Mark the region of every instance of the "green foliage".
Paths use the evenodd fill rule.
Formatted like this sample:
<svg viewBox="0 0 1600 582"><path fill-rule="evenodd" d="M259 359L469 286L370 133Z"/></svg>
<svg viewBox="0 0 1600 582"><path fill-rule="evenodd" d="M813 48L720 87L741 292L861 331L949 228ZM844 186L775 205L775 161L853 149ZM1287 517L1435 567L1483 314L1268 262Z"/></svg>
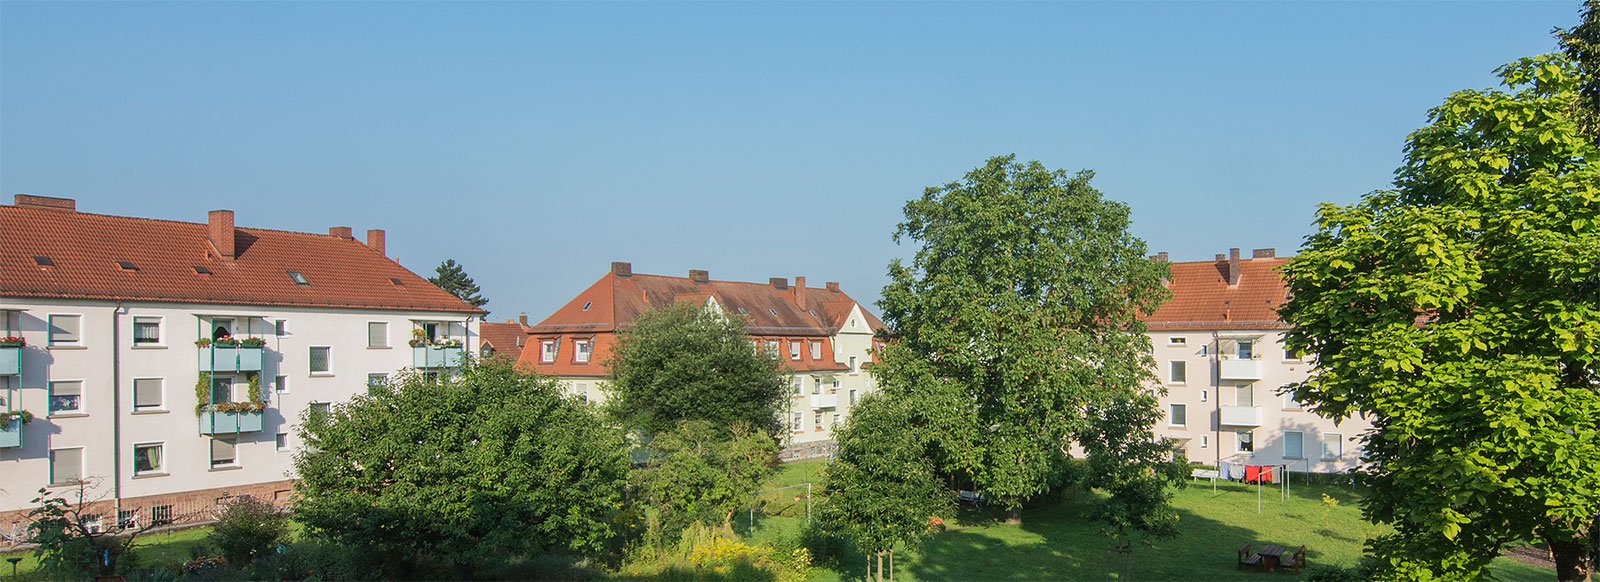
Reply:
<svg viewBox="0 0 1600 582"><path fill-rule="evenodd" d="M621 507L629 462L621 432L604 426L590 408L563 396L555 380L521 374L505 363L471 364L438 383L412 373L337 407L327 415L307 415L301 425L306 444L294 462L302 481L295 513L314 535L385 558L380 565L386 577L433 570L435 576L455 577L481 563L507 556L528 555L539 548L590 554L602 553L613 534L613 516Z"/></svg>
<svg viewBox="0 0 1600 582"><path fill-rule="evenodd" d="M309 539L286 545L281 553L273 552L260 557L244 571L249 579L290 581L309 580L373 580L382 579L378 562L384 561L382 557L369 554L357 548L343 546L323 540Z"/></svg>
<svg viewBox="0 0 1600 582"><path fill-rule="evenodd" d="M869 555L901 545L914 549L931 531L930 520L948 518L953 512L952 497L935 477L927 451L933 435L913 423L918 407L909 398L869 395L855 406L846 422L835 434L839 447L836 457L826 468L824 501L819 508L821 518L829 530L838 532L852 539L861 553Z"/></svg>
<svg viewBox="0 0 1600 582"><path fill-rule="evenodd" d="M1395 526L1395 534L1376 539L1371 547L1387 576L1418 579L1475 577L1509 543L1541 538L1553 545L1558 561L1581 550L1590 522L1600 510L1600 396L1595 389L1595 356L1600 337L1600 152L1568 114L1580 80L1572 65L1557 55L1521 59L1498 70L1509 91L1460 91L1429 112L1431 123L1408 138L1406 164L1396 172L1397 190L1373 192L1351 207L1324 205L1301 253L1284 270L1292 295L1281 314L1295 327L1287 335L1288 348L1317 354L1318 366L1309 380L1295 388L1295 397L1331 419L1361 413L1373 420L1375 430L1362 438L1369 469L1361 480L1371 489L1362 506L1368 519Z"/></svg>
<svg viewBox="0 0 1600 582"><path fill-rule="evenodd" d="M1585 0L1581 23L1567 30L1557 30L1556 34L1563 52L1576 67L1579 86L1575 94L1575 103L1572 117L1593 141L1600 141L1600 0Z"/></svg>
<svg viewBox="0 0 1600 582"><path fill-rule="evenodd" d="M245 567L256 559L273 551L280 544L287 541L288 531L287 515L284 511L268 502L248 496L231 499L220 514L208 540L217 546L226 562L235 567Z"/></svg>
<svg viewBox="0 0 1600 582"><path fill-rule="evenodd" d="M1119 539L1131 530L1148 538L1167 538L1176 534L1179 517L1171 506L1174 489L1184 486L1191 471L1182 458L1171 459L1173 446L1169 439L1156 439L1151 430L1162 418L1156 398L1142 391L1091 408L1087 427L1081 438L1088 460L1084 485L1107 492L1108 498L1090 514L1093 518L1106 524L1111 534Z"/></svg>
<svg viewBox="0 0 1600 582"><path fill-rule="evenodd" d="M27 513L29 533L37 546L32 555L39 560L39 569L51 579L79 579L114 575L137 565L137 559L132 553L138 531L124 529L115 525L98 531L90 527L87 509L95 500L88 498L88 483L80 481L75 487L75 501L70 501L58 494L53 494L44 488L39 489L39 496L32 501L40 505Z"/></svg>
<svg viewBox="0 0 1600 582"><path fill-rule="evenodd" d="M660 512L664 532L670 539L693 523L728 525L734 512L751 502L751 495L772 475L778 449L776 442L767 435L750 430L741 425L723 428L705 420L685 421L675 430L658 434L649 447L652 453L649 466L639 472L639 478Z"/></svg>
<svg viewBox="0 0 1600 582"><path fill-rule="evenodd" d="M448 259L436 268L436 276L428 278L428 281L464 301L476 307L483 307L489 300L479 295L481 289L464 271L462 267L452 259ZM487 317L487 311L483 316Z"/></svg>
<svg viewBox="0 0 1600 582"><path fill-rule="evenodd" d="M985 497L1006 508L1019 508L1024 501L1051 488L1070 443L1087 428L1085 409L1128 395L1152 375L1151 347L1139 316L1152 312L1167 294L1161 283L1168 266L1145 259L1145 244L1128 232L1128 206L1106 199L1090 185L1092 172L1067 173L1008 156L992 158L958 182L928 188L922 198L908 202L895 236L921 245L910 268L892 261L882 303L893 338L874 372L887 395L913 394L931 406L924 421L937 435L934 466L970 480Z"/></svg>
<svg viewBox="0 0 1600 582"><path fill-rule="evenodd" d="M677 304L637 316L631 326L622 329L606 365L612 377L606 411L628 428L648 435L673 430L681 421L702 420L722 426L741 424L775 436L783 429L778 417L788 399L779 359L763 350L753 350L741 318L713 312L695 304Z"/></svg>

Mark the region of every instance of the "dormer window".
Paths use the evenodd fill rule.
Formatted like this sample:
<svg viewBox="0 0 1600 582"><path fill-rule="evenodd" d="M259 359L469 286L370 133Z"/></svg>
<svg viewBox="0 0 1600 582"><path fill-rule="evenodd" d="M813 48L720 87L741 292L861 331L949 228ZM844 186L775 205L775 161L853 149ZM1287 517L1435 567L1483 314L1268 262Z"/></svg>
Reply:
<svg viewBox="0 0 1600 582"><path fill-rule="evenodd" d="M556 360L558 340L553 339L541 340L541 354L540 359L541 363L552 363Z"/></svg>
<svg viewBox="0 0 1600 582"><path fill-rule="evenodd" d="M796 341L790 341L789 344L790 360L800 360L801 350L800 342Z"/></svg>
<svg viewBox="0 0 1600 582"><path fill-rule="evenodd" d="M306 277L301 272L293 270L286 271L286 272L293 282L298 286L309 286L310 284Z"/></svg>
<svg viewBox="0 0 1600 582"><path fill-rule="evenodd" d="M590 361L591 344L590 340L574 340L574 361L578 363L586 363Z"/></svg>
<svg viewBox="0 0 1600 582"><path fill-rule="evenodd" d="M820 360L822 357L822 342L818 341L811 341L810 344L811 360Z"/></svg>

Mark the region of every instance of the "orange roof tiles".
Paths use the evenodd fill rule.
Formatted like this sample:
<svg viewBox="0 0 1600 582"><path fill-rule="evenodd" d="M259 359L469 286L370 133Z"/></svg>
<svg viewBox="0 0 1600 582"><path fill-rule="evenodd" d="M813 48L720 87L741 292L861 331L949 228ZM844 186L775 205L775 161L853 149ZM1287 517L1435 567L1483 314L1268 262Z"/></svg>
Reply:
<svg viewBox="0 0 1600 582"><path fill-rule="evenodd" d="M1171 298L1144 321L1153 330L1270 329L1288 329L1288 325L1280 320L1276 310L1286 299L1286 288L1277 268L1289 262L1288 258L1255 258L1239 260L1240 277L1237 285L1228 286L1229 260L1171 263Z"/></svg>
<svg viewBox="0 0 1600 582"><path fill-rule="evenodd" d="M526 326L514 321L508 321L503 323L491 322L481 322L480 327L480 332L482 343L491 347L495 354L505 354L514 360L520 357L522 350L532 339Z"/></svg>
<svg viewBox="0 0 1600 582"><path fill-rule="evenodd" d="M222 258L210 240L210 224L84 213L73 210L70 200L43 198L43 202L57 208L41 207L39 197L17 196L18 205L0 205L0 295L66 299L149 301L268 306L306 306L390 310L436 311L478 314L484 311L462 301L351 237L251 228L233 228L236 258ZM310 285L298 285L287 272L300 271ZM33 257L48 257L55 266L40 268ZM120 260L132 263L132 271L118 266ZM204 268L209 274L198 273L195 267Z"/></svg>

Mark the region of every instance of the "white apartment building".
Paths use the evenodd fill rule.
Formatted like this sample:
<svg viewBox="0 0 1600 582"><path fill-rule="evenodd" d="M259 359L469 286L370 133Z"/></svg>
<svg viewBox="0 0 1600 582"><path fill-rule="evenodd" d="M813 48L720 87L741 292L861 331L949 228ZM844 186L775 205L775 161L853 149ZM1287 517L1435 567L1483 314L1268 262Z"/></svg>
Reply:
<svg viewBox="0 0 1600 582"><path fill-rule="evenodd" d="M885 325L831 281L821 288L808 288L804 277L796 277L792 286L786 278L774 278L765 283L710 280L707 270L690 270L687 277L635 274L628 262L613 262L611 271L544 320L526 328L528 334L518 368L560 378L572 393L597 403L605 398L603 384L609 377L603 364L614 344L617 331L643 312L684 301L700 303L707 308L745 317L754 349L766 349L780 356L786 363L792 395L783 420L790 429L783 456L788 459L822 456L833 450L832 429L846 418L850 407L875 388L869 369L875 344L874 333Z"/></svg>
<svg viewBox="0 0 1600 582"><path fill-rule="evenodd" d="M1345 419L1337 422L1316 416L1284 392L1284 386L1307 379L1313 361L1284 349L1282 335L1289 327L1275 312L1286 299L1287 290L1277 269L1289 260L1275 257L1274 249L1256 249L1248 260L1240 257L1240 249L1231 249L1230 256L1217 255L1215 261L1171 263L1170 300L1146 320L1153 345L1159 379L1167 394L1160 401L1166 417L1156 428L1157 435L1178 439L1179 448L1191 461L1214 465L1224 462L1257 465L1286 464L1290 471L1339 472L1359 466L1360 451L1357 438L1372 427L1364 418ZM1152 259L1166 261L1165 252Z"/></svg>
<svg viewBox="0 0 1600 582"><path fill-rule="evenodd" d="M305 414L326 409L405 369L439 374L460 362L477 342L480 310L453 297L384 255L384 231L368 230L365 242L357 241L346 226L318 234L235 227L231 210L211 211L205 224L82 213L70 199L17 195L13 206L0 205L0 337L19 336L26 345L0 348L0 411L29 411L33 422L15 419L0 431L0 534L16 526L41 487L60 489L82 479L103 503L102 520L178 521L230 494L286 502L293 491L293 453L300 445L295 428Z"/></svg>

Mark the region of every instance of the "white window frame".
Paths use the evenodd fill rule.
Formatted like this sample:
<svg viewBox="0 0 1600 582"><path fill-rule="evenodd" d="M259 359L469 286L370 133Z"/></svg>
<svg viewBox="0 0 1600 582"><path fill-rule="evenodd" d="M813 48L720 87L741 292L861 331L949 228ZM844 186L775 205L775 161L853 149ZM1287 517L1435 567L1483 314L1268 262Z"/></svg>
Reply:
<svg viewBox="0 0 1600 582"><path fill-rule="evenodd" d="M555 363L558 353L557 347L559 343L559 339L540 339L540 363Z"/></svg>
<svg viewBox="0 0 1600 582"><path fill-rule="evenodd" d="M1254 382L1237 382L1233 388L1234 406L1243 407L1251 407L1256 406L1254 402ZM1241 403L1239 396L1242 392L1249 395L1249 403Z"/></svg>
<svg viewBox="0 0 1600 582"><path fill-rule="evenodd" d="M848 365L851 374L859 374L859 363L858 356L852 355L848 357Z"/></svg>
<svg viewBox="0 0 1600 582"><path fill-rule="evenodd" d="M390 376L386 373L369 373L367 376L366 388L369 390L376 387L382 387L388 380ZM374 384L374 380L378 380L377 384Z"/></svg>
<svg viewBox="0 0 1600 582"><path fill-rule="evenodd" d="M165 467L166 458L164 448L164 442L156 441L150 442L136 442L132 444L131 466L133 467L134 476L161 475L167 474ZM159 462L158 466L152 469L142 471L138 469L139 456L138 452L141 447L148 447L155 446L158 450L158 458Z"/></svg>
<svg viewBox="0 0 1600 582"><path fill-rule="evenodd" d="M83 323L83 313L48 313L46 317L46 342L48 347L81 347L85 345L83 338L84 334ZM76 339L69 341L56 341L53 330L56 326L55 321L56 317L69 318L74 318L77 324L75 333Z"/></svg>
<svg viewBox="0 0 1600 582"><path fill-rule="evenodd" d="M831 382L830 386L829 393L836 393L838 389L842 388L842 380L836 376L831 378Z"/></svg>
<svg viewBox="0 0 1600 582"><path fill-rule="evenodd" d="M274 444L276 452L291 452L291 447L289 444L289 432L279 432L275 434L275 439Z"/></svg>
<svg viewBox="0 0 1600 582"><path fill-rule="evenodd" d="M821 394L823 380L821 376L816 376L812 376L813 380L813 387L812 394Z"/></svg>
<svg viewBox="0 0 1600 582"><path fill-rule="evenodd" d="M814 414L814 426L819 430L824 427L823 421L824 417L824 412L816 411Z"/></svg>
<svg viewBox="0 0 1600 582"><path fill-rule="evenodd" d="M800 342L791 340L789 344L790 359L794 361L799 361L801 358L801 347Z"/></svg>
<svg viewBox="0 0 1600 582"><path fill-rule="evenodd" d="M61 485L75 483L84 479L84 475L86 471L86 448L82 446L68 447L50 448L47 457L47 469L49 472L48 478L51 485ZM69 450L76 450L79 454L79 469L78 473L79 477L76 481L66 481L58 480L56 473L56 463L55 454L59 451L67 451Z"/></svg>
<svg viewBox="0 0 1600 582"><path fill-rule="evenodd" d="M810 355L810 360L821 360L822 356L822 342L818 341L809 341Z"/></svg>
<svg viewBox="0 0 1600 582"><path fill-rule="evenodd" d="M573 359L574 363L586 363L590 362L592 353L592 339L574 339L574 350Z"/></svg>
<svg viewBox="0 0 1600 582"><path fill-rule="evenodd" d="M1187 425L1187 405L1183 403L1169 403L1168 426L1174 428L1185 428ZM1183 411L1183 422L1176 422L1179 410Z"/></svg>
<svg viewBox="0 0 1600 582"><path fill-rule="evenodd" d="M1199 393L1200 397L1199 401L1203 403L1209 401L1209 389L1202 389Z"/></svg>
<svg viewBox="0 0 1600 582"><path fill-rule="evenodd" d="M333 376L332 367L332 346L323 345L308 346L308 357L307 368L309 376L323 377L324 376ZM314 359L311 355L313 351L319 349L326 350L326 354L324 361L326 369L320 371L311 369Z"/></svg>
<svg viewBox="0 0 1600 582"><path fill-rule="evenodd" d="M132 317L132 328L129 339L131 347L138 348L162 348L166 347L166 337L165 320L164 316L152 315L136 315ZM155 320L156 330L156 338L155 342L139 343L137 336L138 326L141 320L151 320Z"/></svg>
<svg viewBox="0 0 1600 582"><path fill-rule="evenodd" d="M792 383L793 387L793 396L799 397L804 395L804 377L797 375L792 377L793 381Z"/></svg>
<svg viewBox="0 0 1600 582"><path fill-rule="evenodd" d="M275 394L286 394L290 393L289 382L289 377L286 375L275 375L273 378L273 390Z"/></svg>
<svg viewBox="0 0 1600 582"><path fill-rule="evenodd" d="M780 356L781 345L779 341L775 340L767 340L765 343L766 348L770 354L776 357Z"/></svg>
<svg viewBox="0 0 1600 582"><path fill-rule="evenodd" d="M1169 360L1168 373L1168 383L1174 385L1186 385L1187 381L1187 364L1186 360ZM1182 379L1177 378L1179 369L1181 369L1183 377Z"/></svg>
<svg viewBox="0 0 1600 582"><path fill-rule="evenodd" d="M86 381L82 379L63 378L65 379L52 379L47 382L47 398L51 399L55 398L55 383L77 383L79 389L77 406L74 410L56 411L53 406L53 402L47 401L46 411L48 416L62 416L87 415Z"/></svg>
<svg viewBox="0 0 1600 582"><path fill-rule="evenodd" d="M228 437L220 437L213 436L207 441L208 463L208 468L213 469L237 467L242 466L239 457L239 449L240 440L238 436ZM215 456L215 446L213 441L224 441L232 439L233 455L231 461L219 464Z"/></svg>
<svg viewBox="0 0 1600 582"><path fill-rule="evenodd" d="M367 333L367 349L391 349L389 326L389 322L385 321L367 321L368 328ZM373 337L373 325L381 325L383 331L381 337L382 341L382 345L373 345L372 341Z"/></svg>
<svg viewBox="0 0 1600 582"><path fill-rule="evenodd" d="M1200 435L1200 448L1204 449L1209 447L1209 435Z"/></svg>
<svg viewBox="0 0 1600 582"><path fill-rule="evenodd" d="M857 402L857 391L853 389L849 391L849 402L850 406L854 406Z"/></svg>
<svg viewBox="0 0 1600 582"><path fill-rule="evenodd" d="M287 336L289 332L286 319L275 319L273 322L274 337L282 337Z"/></svg>
<svg viewBox="0 0 1600 582"><path fill-rule="evenodd" d="M1235 340L1235 355L1238 359L1245 360L1253 359L1255 355L1255 341L1248 339Z"/></svg>
<svg viewBox="0 0 1600 582"><path fill-rule="evenodd" d="M1283 456L1287 459L1300 459L1304 458L1304 431L1283 430L1284 437ZM1292 454L1289 446L1290 442L1289 435L1291 434L1300 435L1298 454Z"/></svg>
<svg viewBox="0 0 1600 582"><path fill-rule="evenodd" d="M1291 410L1296 411L1304 409L1303 404L1294 399L1293 391L1289 389L1290 385L1285 385L1280 388L1282 399L1282 406L1283 410Z"/></svg>
<svg viewBox="0 0 1600 582"><path fill-rule="evenodd" d="M803 432L803 413L796 412L791 414L791 428L792 432Z"/></svg>
<svg viewBox="0 0 1600 582"><path fill-rule="evenodd" d="M1245 430L1243 431L1235 431L1235 452L1241 454L1248 454L1253 455L1255 452L1255 446L1253 430ZM1250 449L1246 450L1244 447L1245 442L1250 442ZM1248 441L1242 437L1245 435L1250 435Z"/></svg>
<svg viewBox="0 0 1600 582"><path fill-rule="evenodd" d="M1187 345L1187 337L1183 336L1169 336L1167 339L1167 345L1171 347L1182 347Z"/></svg>
<svg viewBox="0 0 1600 582"><path fill-rule="evenodd" d="M165 391L166 385L164 377L136 377L131 379L130 385L130 389L132 396L133 411L141 412L167 411L166 405L167 401ZM138 384L140 380L155 380L160 382L160 387L158 393L160 403L153 407L149 407L141 408L138 404Z"/></svg>
<svg viewBox="0 0 1600 582"><path fill-rule="evenodd" d="M1342 433L1324 433L1322 436L1322 460L1327 461L1335 461L1343 458L1343 438ZM1329 444L1330 440L1337 445L1337 450L1334 455L1329 456Z"/></svg>
<svg viewBox="0 0 1600 582"><path fill-rule="evenodd" d="M1299 362L1303 360L1303 354L1294 354L1287 346L1283 347L1284 357L1284 361L1289 362Z"/></svg>

